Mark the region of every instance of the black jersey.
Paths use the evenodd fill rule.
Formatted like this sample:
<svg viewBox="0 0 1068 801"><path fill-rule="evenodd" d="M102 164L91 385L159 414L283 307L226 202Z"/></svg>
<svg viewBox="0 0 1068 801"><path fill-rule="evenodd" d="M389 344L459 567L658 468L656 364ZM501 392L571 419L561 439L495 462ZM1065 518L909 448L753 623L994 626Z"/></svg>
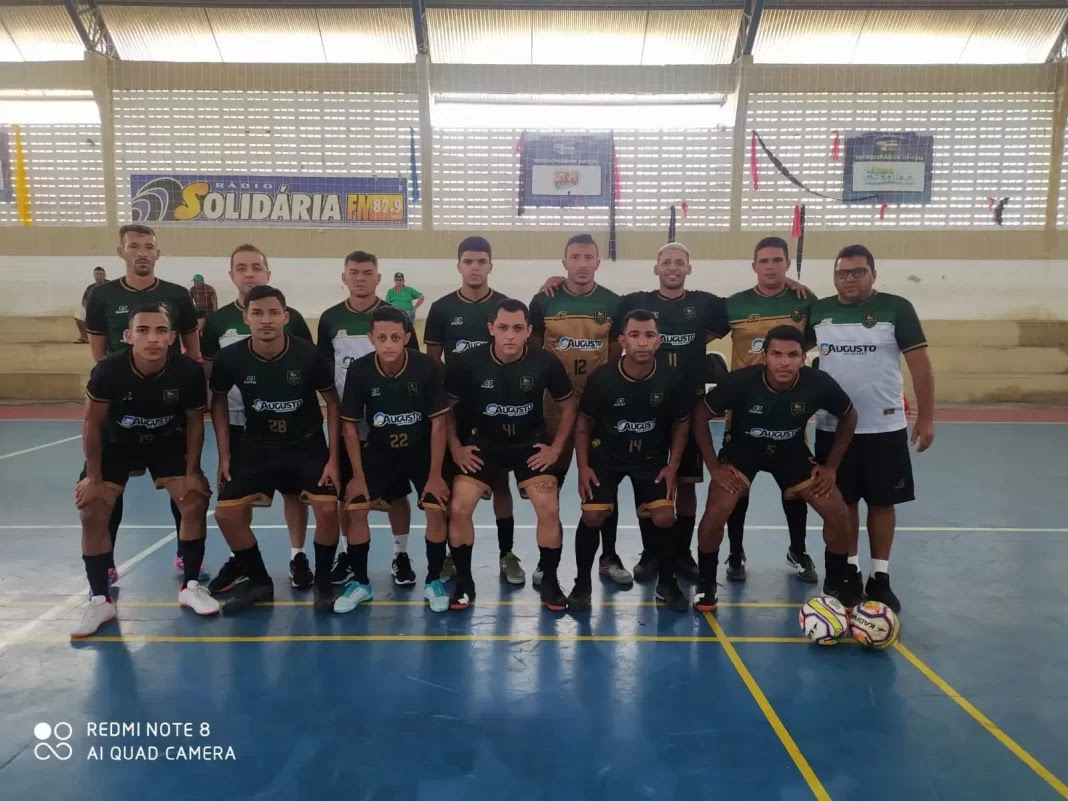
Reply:
<svg viewBox="0 0 1068 801"><path fill-rule="evenodd" d="M112 442L138 444L173 435L182 430L186 411L204 411L207 396L203 369L195 360L181 355L169 355L164 368L153 375L141 374L134 365L132 351L111 353L97 363L91 371L87 387L87 396L92 401L110 403L105 425L105 436Z"/></svg>
<svg viewBox="0 0 1068 801"><path fill-rule="evenodd" d="M454 356L489 345L490 337L488 325L490 317L498 303L508 297L492 289L483 299L477 301L466 299L459 290L433 301L427 314L424 332L424 342L428 345L440 345L443 349L442 358L447 365Z"/></svg>
<svg viewBox="0 0 1068 801"><path fill-rule="evenodd" d="M526 349L519 360L509 363L500 362L491 344L454 358L447 368L445 388L449 396L457 401L455 412L458 425L467 429L458 433L465 445L473 441L488 442L497 447L531 444L545 437L544 396L545 391L558 402L568 399L574 392L565 367L556 356L546 351Z"/></svg>
<svg viewBox="0 0 1068 801"><path fill-rule="evenodd" d="M285 346L277 357L266 359L254 353L252 337L223 348L215 355L209 386L216 393L226 394L233 386L240 390L246 417L243 445L285 446L300 442L322 431L323 418L317 394L335 390L331 367L319 354L315 345L304 339L285 335Z"/></svg>
<svg viewBox="0 0 1068 801"><path fill-rule="evenodd" d="M729 415L723 444L732 443L736 446L755 445L761 447L777 443L803 442L807 421L822 409L840 418L853 407L850 398L835 380L820 370L802 366L794 384L787 389L774 390L767 384L765 366L755 365L734 370L706 394L704 404L714 416Z"/></svg>
<svg viewBox="0 0 1068 801"><path fill-rule="evenodd" d="M693 395L676 372L655 363L652 373L642 379L633 378L626 373L621 359L597 369L589 380L580 401L580 412L592 421L590 460L597 459L599 465L627 470L652 466L664 467L670 454L672 424L688 419L694 404Z"/></svg>
<svg viewBox="0 0 1068 801"><path fill-rule="evenodd" d="M129 324L129 313L139 305L157 303L164 305L170 313L172 327L181 335L198 331L198 323L196 310L188 290L180 285L158 279L146 289L138 290L129 286L124 277L95 286L88 298L85 323L88 333L107 337L107 353L125 350L129 347L125 334ZM171 352L181 354L180 337L176 336Z"/></svg>
<svg viewBox="0 0 1068 801"><path fill-rule="evenodd" d="M405 456L421 453L429 458L431 419L449 411L449 405L439 368L435 360L423 353L406 349L404 366L398 374L390 376L383 372L376 354L372 352L353 361L348 368L341 407L342 419L354 422L367 423L367 439L365 447L388 455Z"/></svg>

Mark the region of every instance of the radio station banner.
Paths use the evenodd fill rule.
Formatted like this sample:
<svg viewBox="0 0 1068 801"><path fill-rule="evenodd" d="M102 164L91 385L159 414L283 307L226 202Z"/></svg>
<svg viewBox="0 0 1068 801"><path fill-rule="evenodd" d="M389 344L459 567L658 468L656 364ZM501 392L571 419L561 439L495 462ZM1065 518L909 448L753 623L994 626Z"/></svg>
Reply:
<svg viewBox="0 0 1068 801"><path fill-rule="evenodd" d="M564 207L575 206L591 206L610 207L613 201L613 174L612 161L613 139L611 135L560 135L525 133L521 140L520 179L520 208L546 206Z"/></svg>
<svg viewBox="0 0 1068 801"><path fill-rule="evenodd" d="M933 136L907 132L871 132L845 138L844 148L844 170L843 203L925 204L930 202L933 167Z"/></svg>
<svg viewBox="0 0 1068 801"><path fill-rule="evenodd" d="M269 225L303 227L401 227L408 225L407 180L402 178L385 178L305 175L295 176L161 174L133 174L130 179L131 201L134 221L146 223L161 222L200 225Z"/></svg>

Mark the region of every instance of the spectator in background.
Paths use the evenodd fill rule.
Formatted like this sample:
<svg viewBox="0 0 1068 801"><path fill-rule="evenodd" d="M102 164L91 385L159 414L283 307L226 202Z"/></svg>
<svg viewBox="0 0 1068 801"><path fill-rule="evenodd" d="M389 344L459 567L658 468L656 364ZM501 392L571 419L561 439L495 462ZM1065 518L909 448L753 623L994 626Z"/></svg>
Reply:
<svg viewBox="0 0 1068 801"><path fill-rule="evenodd" d="M106 273L104 267L98 266L93 271L94 282L86 287L75 315L76 324L79 334L79 338L75 340L75 344L88 344L89 340L85 324L86 308L90 294L95 287L106 282Z"/></svg>
<svg viewBox="0 0 1068 801"><path fill-rule="evenodd" d="M193 285L190 292L196 311L198 322L198 329L202 333L208 315L218 310L218 304L216 290L210 285L206 284L203 276L196 273L193 277Z"/></svg>
<svg viewBox="0 0 1068 801"><path fill-rule="evenodd" d="M387 291L386 302L400 309L406 313L414 325L416 315L416 311L423 303L425 299L423 294L415 288L406 286L404 274L397 271L394 276L394 287Z"/></svg>

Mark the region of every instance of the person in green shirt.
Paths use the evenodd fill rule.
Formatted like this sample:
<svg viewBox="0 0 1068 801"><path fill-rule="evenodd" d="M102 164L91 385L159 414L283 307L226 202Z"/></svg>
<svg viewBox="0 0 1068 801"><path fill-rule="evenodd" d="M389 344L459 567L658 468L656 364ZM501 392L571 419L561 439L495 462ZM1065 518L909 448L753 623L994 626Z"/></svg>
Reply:
<svg viewBox="0 0 1068 801"><path fill-rule="evenodd" d="M400 309L406 313L413 324L416 316L416 310L424 303L425 297L420 291L405 284L405 278L403 272L396 272L394 276L394 287L387 291L386 302Z"/></svg>

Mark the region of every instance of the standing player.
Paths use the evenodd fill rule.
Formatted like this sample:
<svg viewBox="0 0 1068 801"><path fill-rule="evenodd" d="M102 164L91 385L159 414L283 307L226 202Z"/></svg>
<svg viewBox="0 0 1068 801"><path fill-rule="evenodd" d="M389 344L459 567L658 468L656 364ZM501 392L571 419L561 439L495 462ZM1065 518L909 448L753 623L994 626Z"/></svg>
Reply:
<svg viewBox="0 0 1068 801"><path fill-rule="evenodd" d="M174 355L180 355L184 347L186 354L197 361L201 361L198 323L192 299L185 287L155 277L155 266L161 254L154 229L138 224L129 224L120 228L118 254L125 263L125 276L97 286L90 295L86 310L86 325L93 359L97 363L108 354L128 349L128 318L131 307L148 303L164 304L171 318L171 324L181 337L174 339L171 349ZM123 498L121 493L116 500L109 525L113 553L123 514ZM177 531L180 527L181 513L173 498L170 505ZM176 570L184 573L183 559L179 551L175 560ZM118 580L117 572L113 563L109 571L110 580Z"/></svg>
<svg viewBox="0 0 1068 801"><path fill-rule="evenodd" d="M633 310L621 321L623 357L596 370L581 397L575 442L583 520L595 536L576 538L577 578L568 602L571 609L589 608L592 592L590 574L597 545L596 529L617 504L618 485L624 477L630 477L643 539L660 547L673 537L675 481L690 434L690 415L694 404L689 382L683 382L679 373L658 365L655 356L661 342L655 317L647 310ZM676 611L685 611L689 603L676 582L671 558L659 559L660 574L655 594Z"/></svg>
<svg viewBox="0 0 1068 801"><path fill-rule="evenodd" d="M446 553L446 505L450 493L442 475L447 439L447 413L450 407L445 394L441 372L433 358L407 347L409 318L404 311L384 304L373 312L370 338L375 351L356 360L348 368L342 403L344 442L352 467L352 477L344 488L345 512L351 519L347 529L349 563L353 576L333 605L336 612L346 613L373 597L367 569L370 534L367 512L375 508L384 508L396 498L405 496L413 484L426 515L426 551L428 564L424 596L434 612L446 612L450 604L440 575ZM361 442L359 423L368 424L365 442Z"/></svg>
<svg viewBox="0 0 1068 801"><path fill-rule="evenodd" d="M451 456L457 469L453 483L450 509L449 538L458 577L449 603L452 609L466 609L476 599L471 570L471 551L474 540L473 514L479 500L488 498L500 478L514 471L519 490L526 490L537 517L537 538L543 571L541 600L551 611L567 609L567 599L559 585L557 574L562 545L557 478L550 470L559 460L565 443L571 435L577 413L575 397L568 375L558 358L543 350L528 350L527 344L530 334L529 311L523 302L507 299L499 302L488 326L492 344L459 356L447 368L446 389L455 403L449 435ZM543 409L545 392L563 406L561 422L553 439L548 438Z"/></svg>
<svg viewBox="0 0 1068 801"><path fill-rule="evenodd" d="M219 452L219 494L214 516L247 581L238 585L235 597L224 605L224 612L241 611L255 603L273 600L273 585L251 528L253 506L269 506L275 492L296 495L311 506L316 520L314 580L316 609L332 609L335 596L329 576L338 540L338 466L340 443L339 403L330 368L311 342L284 333L289 318L283 293L269 286L258 286L247 294L245 316L251 336L219 351L214 360L210 382L212 392L211 415ZM240 388L246 419L240 450L231 450L228 394L234 386ZM316 393L326 402L328 438L323 436L323 418Z"/></svg>
<svg viewBox="0 0 1068 801"><path fill-rule="evenodd" d="M896 526L895 506L915 499L907 420L904 411L904 385L900 362L903 355L911 374L917 398L918 416L910 439L921 453L933 444L934 379L924 331L912 304L905 298L875 290L875 258L862 244L842 248L835 261L834 280L837 295L814 302L810 314L810 338L819 346L819 369L838 381L853 399L859 416L857 432L845 454L838 475L838 486L848 505L851 520L849 552L856 582L860 583L858 546L859 532L859 500L866 500L871 567L864 593L900 613L901 604L889 585L889 559ZM825 413L816 417L816 457L824 456L835 444L836 421Z"/></svg>
<svg viewBox="0 0 1068 801"><path fill-rule="evenodd" d="M186 566L178 603L206 616L219 612L219 605L198 582L198 567L203 561L209 488L200 468L204 436L203 415L206 390L202 368L193 360L170 350L175 338L168 311L157 303L135 306L128 316L129 324L123 339L129 349L107 355L95 365L88 381L83 440L86 461L75 493L82 526L82 555L91 590L90 603L70 637L88 637L116 616L108 574L114 563L107 527L115 502L121 496L131 475L149 472L157 488L165 488L180 510L179 547Z"/></svg>
<svg viewBox="0 0 1068 801"><path fill-rule="evenodd" d="M851 576L848 562L849 512L834 482L857 421L857 413L845 391L825 373L804 365L804 334L788 324L770 329L764 342L765 364L745 367L732 372L707 394L696 410L694 430L703 459L711 477L706 507L699 529L700 579L693 600L696 611L711 612L717 607L716 578L723 528L740 497L746 495L758 471L770 472L787 498L800 498L812 506L824 521L826 579L823 592L834 596L848 608L860 602L861 594ZM804 439L807 421L821 409L837 418L838 428L823 460L814 460ZM709 417L729 415L723 446L717 457L708 426Z"/></svg>
<svg viewBox="0 0 1068 801"><path fill-rule="evenodd" d="M489 287L489 276L493 269L492 250L489 242L481 237L467 237L459 245L457 251L457 268L462 280L460 289L436 300L427 313L424 335L427 353L447 369L455 356L485 346L489 343L488 323L497 305L507 297ZM502 473L497 485L491 489L498 536L500 574L512 585L524 584L526 575L513 551L514 531L513 502L506 473ZM447 578L453 574L455 568L447 558L443 574ZM461 426L467 425L462 420L456 419Z"/></svg>
<svg viewBox="0 0 1068 801"><path fill-rule="evenodd" d="M83 293L80 304L76 312L75 318L77 327L79 333L79 337L74 344L87 344L89 341L85 321L88 299L92 291L98 286L106 282L106 272L103 267L97 266L93 271L93 283L87 286Z"/></svg>
<svg viewBox="0 0 1068 801"><path fill-rule="evenodd" d="M369 337L373 313L386 304L376 295L381 279L377 258L372 254L356 250L346 256L341 279L350 294L348 298L323 312L318 323L318 347L321 354L333 368L335 385L339 393L344 391L347 371L352 363L374 349ZM407 551L411 512L406 491L392 500L388 512L394 539L394 557L391 568L394 581L398 586L415 584L416 579ZM332 571L332 583L342 586L353 578L347 551L341 551ZM344 490L352 476L348 453L343 447L340 456L340 489ZM420 348L414 327L409 323L406 329L410 337L407 347L416 350ZM350 515L341 515L341 524L347 537ZM365 424L361 429L361 436L365 436L368 430Z"/></svg>
<svg viewBox="0 0 1068 801"><path fill-rule="evenodd" d="M800 298L786 280L790 265L789 244L781 238L769 237L759 241L755 247L752 267L758 281L754 287L730 296L726 301L731 331L732 349L731 370L764 363L764 342L770 328L786 324L805 330L811 300ZM819 580L814 562L806 551L807 503L800 499L787 500L784 496L782 503L788 526L790 539L786 560L802 581L814 583ZM740 582L746 578L746 562L743 545L744 524L749 503L749 494L740 497L728 522L730 552L727 559L726 578Z"/></svg>
<svg viewBox="0 0 1068 801"><path fill-rule="evenodd" d="M563 263L566 275L562 283L535 296L530 305L533 345L548 349L559 358L567 370L576 394L581 395L590 376L601 366L619 357L619 343L610 336L620 299L618 295L596 283L596 273L600 265L599 250L593 236L579 233L566 242ZM634 578L623 566L615 548L618 513L614 506L607 515L598 515L599 526L591 529L583 519L579 522L575 538L576 559L592 545L595 555L599 539L603 538L604 547L598 571L617 584L630 585ZM573 442L568 440L559 463L553 467L559 486L563 483L572 458ZM561 419L561 408L547 397L545 411L550 436L554 436ZM540 566L533 572L532 583L536 588L540 586L542 575Z"/></svg>
<svg viewBox="0 0 1068 801"><path fill-rule="evenodd" d="M201 336L201 345L206 375L210 381L212 361L221 349L244 339L251 334L245 319L245 305L248 294L254 287L269 284L271 275L266 255L252 244L238 246L231 254L229 275L238 292L238 298L207 317ZM283 495L284 513L291 543L290 578L292 587L300 589L310 588L313 582L313 575L304 550L308 523L307 507L294 495ZM245 412L240 390L235 387L229 392L231 457L239 451L245 420ZM210 591L215 594L228 592L238 583L247 579L241 572L237 560L231 555L208 585ZM290 308L285 333L312 342L312 335L304 318L296 309Z"/></svg>

